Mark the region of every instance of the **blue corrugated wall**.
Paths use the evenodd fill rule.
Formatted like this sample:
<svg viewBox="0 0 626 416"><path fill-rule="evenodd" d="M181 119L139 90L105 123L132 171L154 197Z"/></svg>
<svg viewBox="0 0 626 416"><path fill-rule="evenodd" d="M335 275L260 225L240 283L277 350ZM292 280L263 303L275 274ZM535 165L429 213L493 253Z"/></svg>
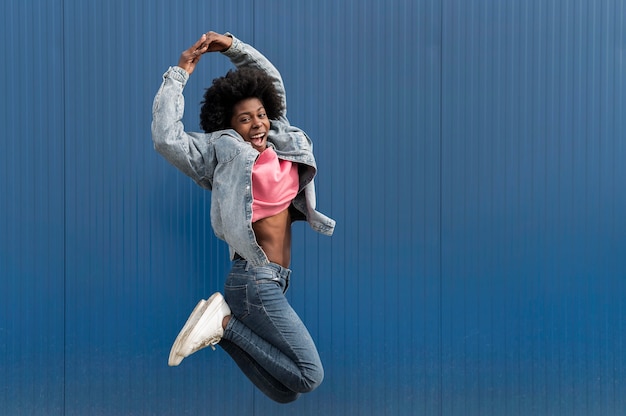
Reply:
<svg viewBox="0 0 626 416"><path fill-rule="evenodd" d="M188 415L209 414L276 415L626 415L626 11L624 0L423 0L294 2L289 0L157 1L7 0L0 5L2 47L0 121L3 126L0 175L0 415ZM210 196L155 154L150 139L151 104L163 72L205 30L230 31L263 51L281 70L287 88L290 120L311 134L319 164L318 207L339 222L333 238L320 237L301 224L296 227L290 300L316 339L327 374L321 388L290 405L276 405L254 389L222 350L197 353L175 369L166 366L170 344L196 301L221 288L229 265L226 247L213 236L209 220ZM206 55L186 87L186 128L198 130L198 107L204 87L231 67L223 56Z"/></svg>

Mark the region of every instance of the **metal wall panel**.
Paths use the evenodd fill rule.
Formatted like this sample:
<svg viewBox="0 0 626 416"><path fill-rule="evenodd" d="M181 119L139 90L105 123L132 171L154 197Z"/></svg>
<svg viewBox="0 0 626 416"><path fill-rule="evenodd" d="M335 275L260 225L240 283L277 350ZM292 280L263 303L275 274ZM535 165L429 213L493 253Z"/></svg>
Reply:
<svg viewBox="0 0 626 416"><path fill-rule="evenodd" d="M474 415L622 414L626 409L623 382L624 331L625 223L619 214L625 208L624 171L626 132L624 122L624 3L620 1L504 1L444 1L443 26L442 242L443 384L442 414Z"/></svg>
<svg viewBox="0 0 626 416"><path fill-rule="evenodd" d="M2 147L0 154L0 413L8 415L31 414L61 414L64 402L64 270L64 166L63 162L64 138L62 37L63 29L60 2L32 1L25 2L9 1L0 5L0 33L2 40L2 63L0 67L0 123L2 127Z"/></svg>
<svg viewBox="0 0 626 416"><path fill-rule="evenodd" d="M275 61L283 73L288 90L289 120L305 129L313 138L320 169L316 184L319 209L328 210L339 223L332 239L320 237L317 247L309 231L303 228L301 240L307 254L295 254L292 297L317 341L327 372L326 380L312 398L304 398L299 414L386 414L437 413L439 404L439 286L439 161L440 9L436 2L396 2L392 4L348 2L301 3L288 1L274 2L266 18L273 31L259 30L256 44L269 51L276 42L282 43ZM278 414L269 407L262 414ZM286 407L284 415L295 411Z"/></svg>
<svg viewBox="0 0 626 416"><path fill-rule="evenodd" d="M8 0L0 8L5 50L1 78L0 122L5 126L0 177L0 414L127 415L246 414L265 415L432 415L623 414L626 409L624 385L624 276L626 144L626 60L626 6L622 0L591 1L397 0L390 2L309 2L241 0L230 2L79 1ZM221 288L229 265L226 247L213 236L209 220L210 196L153 152L150 136L151 103L163 73L206 30L229 31L263 51L282 71L288 94L288 118L312 136L318 161L318 207L339 221L333 238L318 236L302 224L295 225L292 285L287 295L316 339L327 375L319 389L290 405L277 405L255 390L223 351L202 351L172 369L166 363L171 342L197 300ZM223 56L206 55L186 86L186 128L198 130L198 110L204 88L231 66Z"/></svg>

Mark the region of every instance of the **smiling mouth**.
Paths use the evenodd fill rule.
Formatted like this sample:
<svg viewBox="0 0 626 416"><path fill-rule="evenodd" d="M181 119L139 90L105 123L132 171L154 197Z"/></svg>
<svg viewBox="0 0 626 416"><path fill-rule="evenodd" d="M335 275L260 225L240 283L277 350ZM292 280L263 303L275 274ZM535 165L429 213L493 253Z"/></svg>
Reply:
<svg viewBox="0 0 626 416"><path fill-rule="evenodd" d="M251 143L260 144L262 143L265 137L265 133L262 133L251 136L250 137L250 141Z"/></svg>

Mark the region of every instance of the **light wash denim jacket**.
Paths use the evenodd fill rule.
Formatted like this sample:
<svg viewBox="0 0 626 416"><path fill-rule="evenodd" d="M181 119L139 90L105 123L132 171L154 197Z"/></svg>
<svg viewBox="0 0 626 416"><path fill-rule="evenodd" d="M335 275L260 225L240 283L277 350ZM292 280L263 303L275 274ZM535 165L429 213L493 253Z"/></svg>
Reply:
<svg viewBox="0 0 626 416"><path fill-rule="evenodd" d="M231 129L209 133L185 132L182 120L184 109L183 89L190 75L180 67L170 67L163 77L163 81L155 97L153 105L152 136L155 148L164 158L191 178L202 187L212 191L211 206L211 224L217 237L227 242L229 246L231 259L238 253L253 266L266 265L270 261L256 241L252 226L252 203L251 178L252 168L259 153L237 133ZM278 120L271 120L271 128L268 137L268 145L274 148L279 158L298 163L300 176L299 191L292 204L297 210L294 219L307 221L313 229L325 235L333 235L335 221L316 211L316 198L313 178L317 170L310 139L302 130L290 125L283 111ZM280 73L262 54L249 45L228 34L234 39L231 47L223 52L237 68L250 67L262 70L272 78L277 90L285 104L285 91Z"/></svg>

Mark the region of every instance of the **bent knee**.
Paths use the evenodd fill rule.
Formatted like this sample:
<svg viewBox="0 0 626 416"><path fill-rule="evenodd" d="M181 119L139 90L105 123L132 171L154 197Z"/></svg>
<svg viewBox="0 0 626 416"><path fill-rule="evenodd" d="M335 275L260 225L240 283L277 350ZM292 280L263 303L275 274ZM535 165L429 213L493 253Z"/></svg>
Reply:
<svg viewBox="0 0 626 416"><path fill-rule="evenodd" d="M308 372L304 377L301 390L298 392L303 393L307 393L312 391L316 389L322 382L324 378L324 371L322 365L316 367Z"/></svg>

